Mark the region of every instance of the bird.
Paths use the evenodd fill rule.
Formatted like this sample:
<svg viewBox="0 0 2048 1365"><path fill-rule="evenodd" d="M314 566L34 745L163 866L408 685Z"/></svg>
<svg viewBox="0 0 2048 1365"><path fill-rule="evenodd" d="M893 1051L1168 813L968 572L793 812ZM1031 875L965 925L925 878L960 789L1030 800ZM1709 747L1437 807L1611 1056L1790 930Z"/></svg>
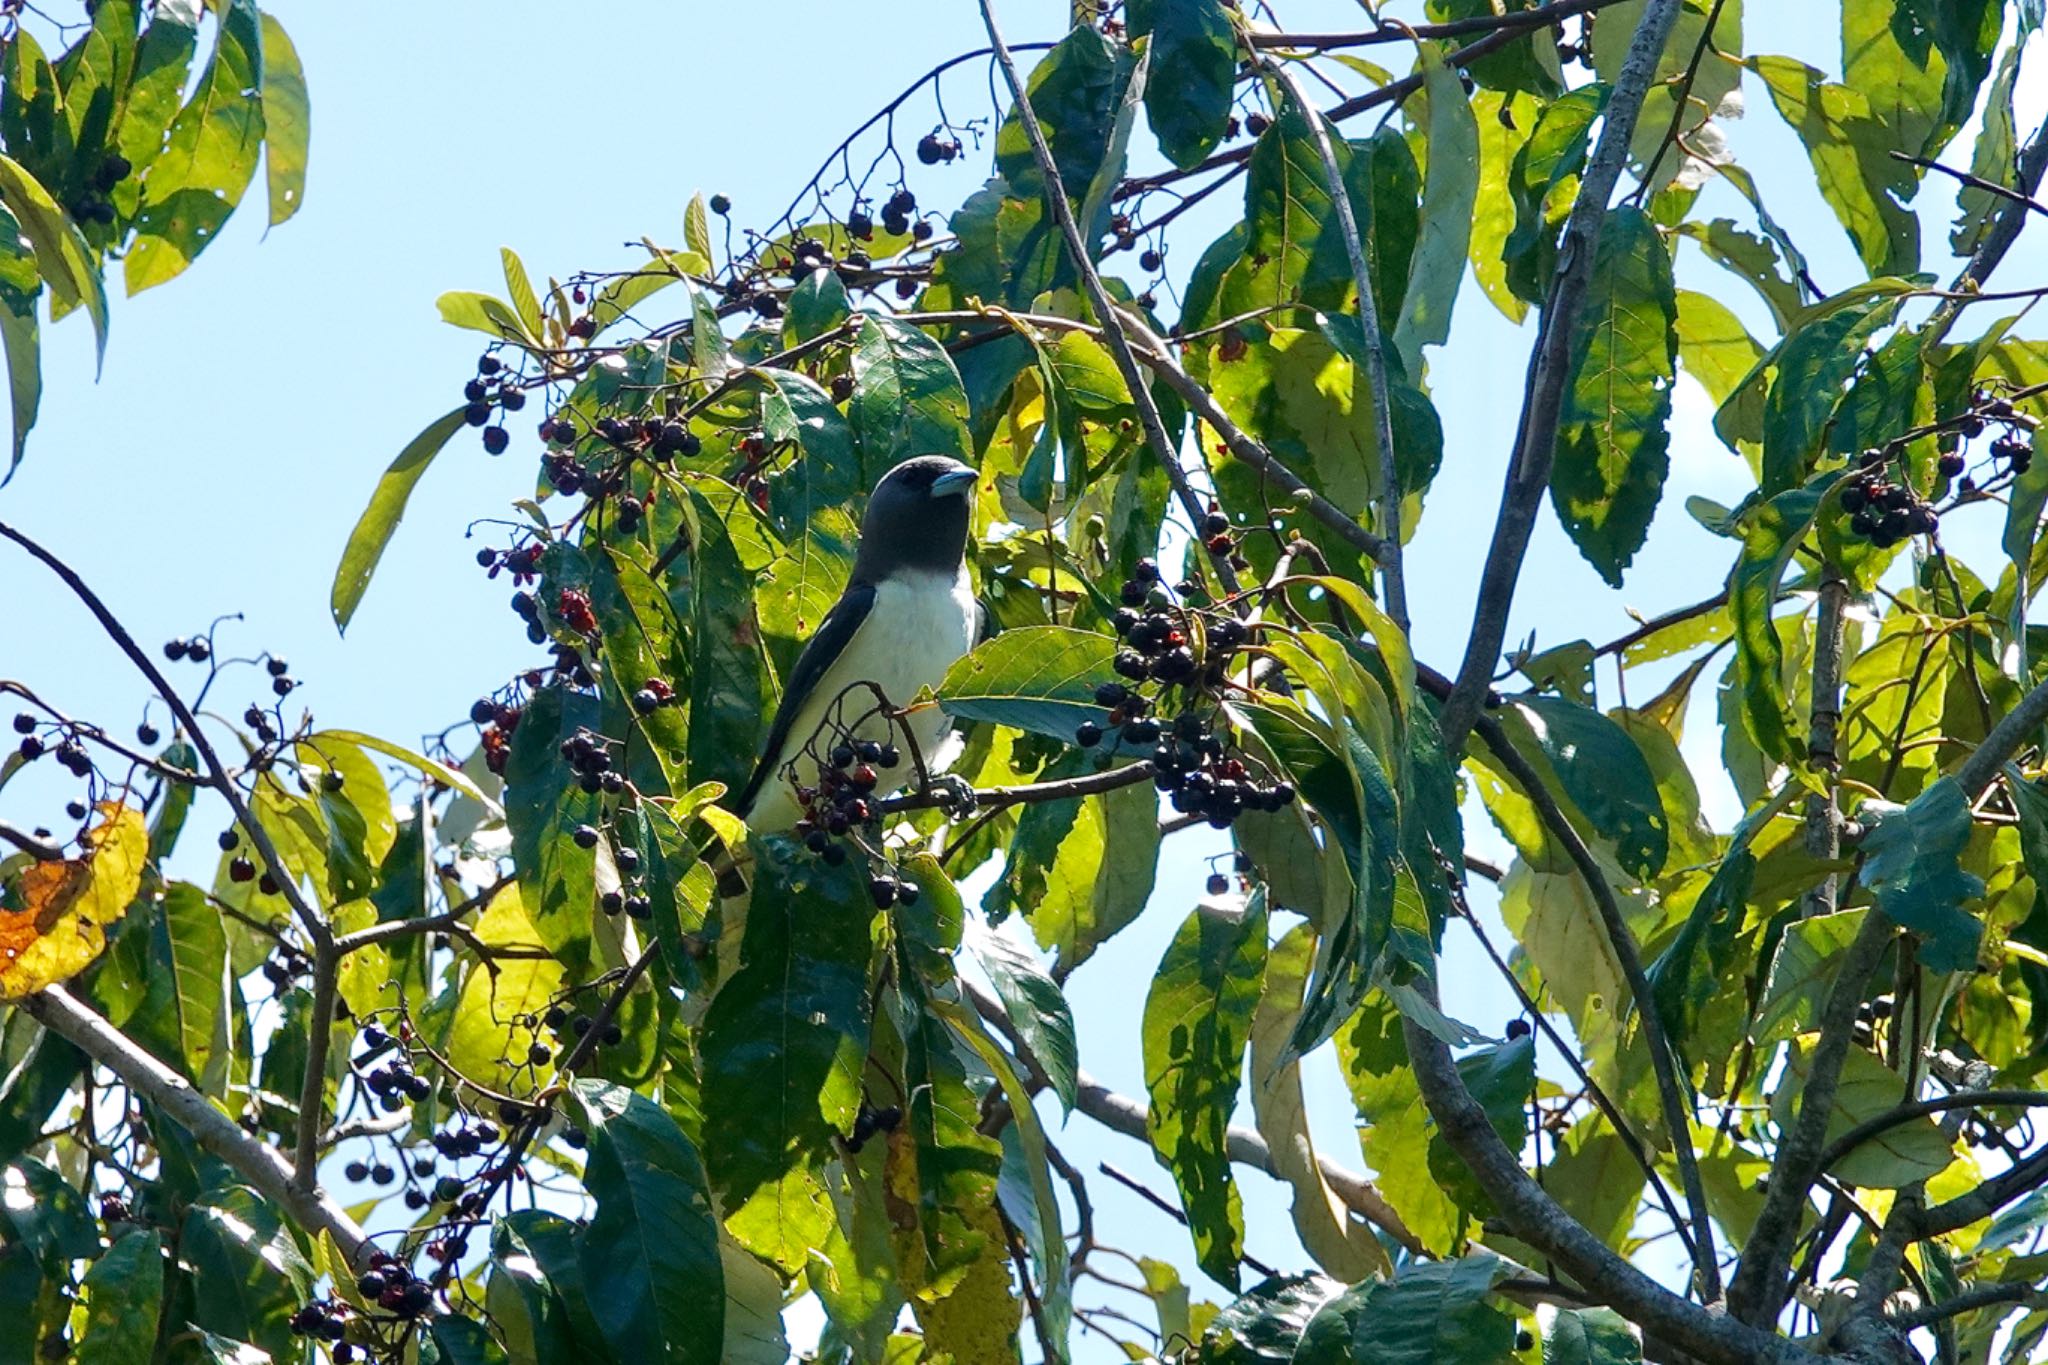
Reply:
<svg viewBox="0 0 2048 1365"><path fill-rule="evenodd" d="M818 757L841 743L891 742L891 726L862 682L873 684L894 708L904 707L925 687L935 687L977 640L981 615L964 562L977 472L948 455L926 454L907 459L885 472L869 498L847 587L798 655L783 691L757 763L731 807L755 833L787 832L804 817L797 789L818 783ZM899 721L928 763L947 728L947 719L937 706L927 706ZM911 778L907 744L899 774Z"/></svg>

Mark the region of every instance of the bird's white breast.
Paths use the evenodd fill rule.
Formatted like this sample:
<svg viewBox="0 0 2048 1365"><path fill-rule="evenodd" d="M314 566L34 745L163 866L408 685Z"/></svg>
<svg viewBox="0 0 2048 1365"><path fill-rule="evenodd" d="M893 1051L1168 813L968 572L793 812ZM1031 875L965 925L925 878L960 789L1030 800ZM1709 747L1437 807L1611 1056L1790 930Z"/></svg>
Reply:
<svg viewBox="0 0 2048 1365"><path fill-rule="evenodd" d="M877 585L871 609L838 659L830 665L795 719L783 752L786 761L793 761L798 782L807 786L816 782L816 764L800 752L829 718L850 725L874 706L873 697L864 689L847 690L863 680L878 685L894 707L907 707L925 687L936 689L951 666L973 646L979 610L965 566L955 575L915 572L896 573ZM756 829L788 828L798 817L793 784L779 772L757 800L747 822ZM908 717L911 738L929 765L948 726L941 708L930 704ZM876 716L856 726L856 738L883 740L890 738L887 724ZM916 780L907 745L904 760L887 785L900 785ZM817 747L829 750L831 739L823 739Z"/></svg>

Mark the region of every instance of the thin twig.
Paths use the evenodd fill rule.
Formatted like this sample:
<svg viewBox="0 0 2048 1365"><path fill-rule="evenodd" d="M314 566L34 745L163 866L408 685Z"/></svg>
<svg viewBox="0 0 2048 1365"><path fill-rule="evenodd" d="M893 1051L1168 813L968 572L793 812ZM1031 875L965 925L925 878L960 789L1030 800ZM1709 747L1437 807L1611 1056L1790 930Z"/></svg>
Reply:
<svg viewBox="0 0 2048 1365"><path fill-rule="evenodd" d="M1888 154L1895 159L1924 169L1936 171L1952 178L1967 186L1986 192L2021 206L2031 212L2048 216L2048 206L2032 198L2028 194L1968 172L1954 169L1935 160L1892 149Z"/></svg>
<svg viewBox="0 0 2048 1365"><path fill-rule="evenodd" d="M1253 48L1298 51L1315 51L1453 37L1502 31L1515 33L1559 23L1565 19L1599 8L1612 0L1555 0L1548 4L1501 14L1488 14L1436 23L1410 24L1383 24L1374 29L1358 32L1303 33L1257 32L1247 35Z"/></svg>
<svg viewBox="0 0 2048 1365"><path fill-rule="evenodd" d="M1408 624L1400 525L1402 494L1397 467L1381 327L1370 267L1351 200L1325 121L1285 65L1267 58L1263 66L1284 89L1309 126L1335 213L1337 227L1344 243L1358 299L1358 316L1365 352L1365 365L1373 408L1373 441L1380 482L1378 532L1384 544L1379 560L1386 611L1405 634Z"/></svg>
<svg viewBox="0 0 2048 1365"><path fill-rule="evenodd" d="M1073 216L1065 188L1013 56L1002 35L991 0L979 0L985 28L1016 105L1017 115L1031 148L1049 206L1111 354L1125 382L1154 455L1159 460L1192 527L1199 528L1206 514L1186 475L1115 308L1094 265L1087 242ZM1227 554L1211 554L1212 566L1228 594L1235 595L1240 589Z"/></svg>

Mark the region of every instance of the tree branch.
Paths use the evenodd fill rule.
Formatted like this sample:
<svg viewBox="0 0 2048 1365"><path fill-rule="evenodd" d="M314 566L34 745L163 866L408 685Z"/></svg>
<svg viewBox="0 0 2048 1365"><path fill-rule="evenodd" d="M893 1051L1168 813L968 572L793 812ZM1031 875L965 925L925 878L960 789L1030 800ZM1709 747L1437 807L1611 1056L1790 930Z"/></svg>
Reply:
<svg viewBox="0 0 2048 1365"><path fill-rule="evenodd" d="M63 848L55 843L24 831L4 822L0 822L0 841L12 845L39 862L62 861L65 856Z"/></svg>
<svg viewBox="0 0 2048 1365"><path fill-rule="evenodd" d="M1702 1299L1712 1304L1722 1296L1711 1218L1691 1136L1692 1111L1680 1084L1676 1053L1669 1040L1634 939L1612 889L1594 857L1532 765L1510 742L1496 719L1483 715L1476 717L1477 727L1489 750L1520 786L1553 837L1562 845L1592 897L1607 938L1629 988L1652 1065L1661 1108L1690 1214L1691 1234L1688 1245Z"/></svg>
<svg viewBox="0 0 2048 1365"><path fill-rule="evenodd" d="M1976 1286L1935 1303L1930 1303L1889 1316L1886 1321L1901 1331L1912 1331L1972 1311L2001 1304L2024 1305L2037 1309L2048 1306L2048 1293L2030 1284L2017 1282Z"/></svg>
<svg viewBox="0 0 2048 1365"><path fill-rule="evenodd" d="M316 950L331 942L331 932L287 868L269 835L254 815L190 708L120 621L74 570L29 536L0 521L0 537L12 541L54 573L78 597L116 646L124 653L167 704L204 762L210 786L222 795L294 911Z"/></svg>
<svg viewBox="0 0 2048 1365"><path fill-rule="evenodd" d="M1427 1254L1420 1242L1369 1180L1319 1155L1318 1164L1325 1183L1349 1209L1381 1229L1414 1256ZM1076 1109L1112 1131L1149 1143L1147 1109L1143 1102L1118 1094L1083 1072L1077 1074ZM1026 1072L1027 1080L1035 1092L1049 1084L1037 1059L1009 1019L999 1002L975 982L960 980L964 996L979 1015L1002 1034ZM1278 1170L1267 1142L1254 1130L1231 1125L1226 1132L1226 1152L1232 1161L1253 1167L1278 1178Z"/></svg>
<svg viewBox="0 0 2048 1365"><path fill-rule="evenodd" d="M1373 405L1373 439L1380 481L1378 528L1384 551L1379 558L1386 611L1405 634L1409 625L1402 551L1401 509L1402 493L1397 472L1382 334L1370 268L1348 189L1323 117L1284 65L1269 58L1261 63L1300 110L1308 123L1335 211L1358 298L1358 318L1363 339L1367 377Z"/></svg>
<svg viewBox="0 0 2048 1365"><path fill-rule="evenodd" d="M1482 575L1472 631L1453 691L1442 712L1445 750L1459 752L1476 717L1499 656L1530 535L1549 482L1571 363L1571 346L1578 317L1590 283L1603 224L1628 151L1640 109L1677 14L1680 0L1650 0L1631 41L1605 109L1599 140L1589 161L1559 247L1558 265L1529 365L1515 451L1511 456L1494 534Z"/></svg>
<svg viewBox="0 0 2048 1365"><path fill-rule="evenodd" d="M328 1232L352 1264L359 1264L370 1243L363 1229L321 1187L295 1180L290 1166L276 1150L247 1134L184 1079L123 1035L117 1028L60 987L53 986L20 1002L23 1008L53 1032L71 1042L190 1133L199 1146L230 1166L263 1196L285 1209L308 1232Z"/></svg>
<svg viewBox="0 0 2048 1365"><path fill-rule="evenodd" d="M1373 29L1360 32L1318 33L1293 33L1264 32L1248 34L1248 40L1255 49L1322 50L1501 32L1518 34L1600 8L1615 0L1555 0L1548 4L1502 14L1489 14L1437 23L1414 24L1384 23Z"/></svg>
<svg viewBox="0 0 2048 1365"><path fill-rule="evenodd" d="M980 9L990 41L1016 105L1017 116L1029 142L1049 206L1114 361L1127 386L1148 442L1163 468L1193 531L1198 533L1206 512L1187 480L1187 476L1115 308L1094 265L1087 242L1073 216L1065 188L1013 56L1002 35L991 0L980 0ZM1211 553L1211 563L1227 593L1234 596L1240 589L1228 556Z"/></svg>

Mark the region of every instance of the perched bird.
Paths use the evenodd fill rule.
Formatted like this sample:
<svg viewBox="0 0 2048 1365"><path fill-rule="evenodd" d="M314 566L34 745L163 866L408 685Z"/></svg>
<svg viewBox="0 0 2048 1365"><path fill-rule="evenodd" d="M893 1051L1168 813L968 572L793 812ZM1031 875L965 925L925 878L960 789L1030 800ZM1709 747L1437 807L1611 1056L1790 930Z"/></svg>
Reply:
<svg viewBox="0 0 2048 1365"><path fill-rule="evenodd" d="M938 686L949 667L969 650L978 635L979 613L964 562L976 472L945 455L924 455L899 463L882 477L868 501L849 583L803 648L789 676L760 758L733 807L756 832L787 831L803 816L796 789L818 782L818 758L839 743L892 738L871 691L855 683L874 683L893 707L904 707L924 688ZM948 724L936 706L917 711L906 722L919 751L929 759ZM899 781L913 778L906 746Z"/></svg>

